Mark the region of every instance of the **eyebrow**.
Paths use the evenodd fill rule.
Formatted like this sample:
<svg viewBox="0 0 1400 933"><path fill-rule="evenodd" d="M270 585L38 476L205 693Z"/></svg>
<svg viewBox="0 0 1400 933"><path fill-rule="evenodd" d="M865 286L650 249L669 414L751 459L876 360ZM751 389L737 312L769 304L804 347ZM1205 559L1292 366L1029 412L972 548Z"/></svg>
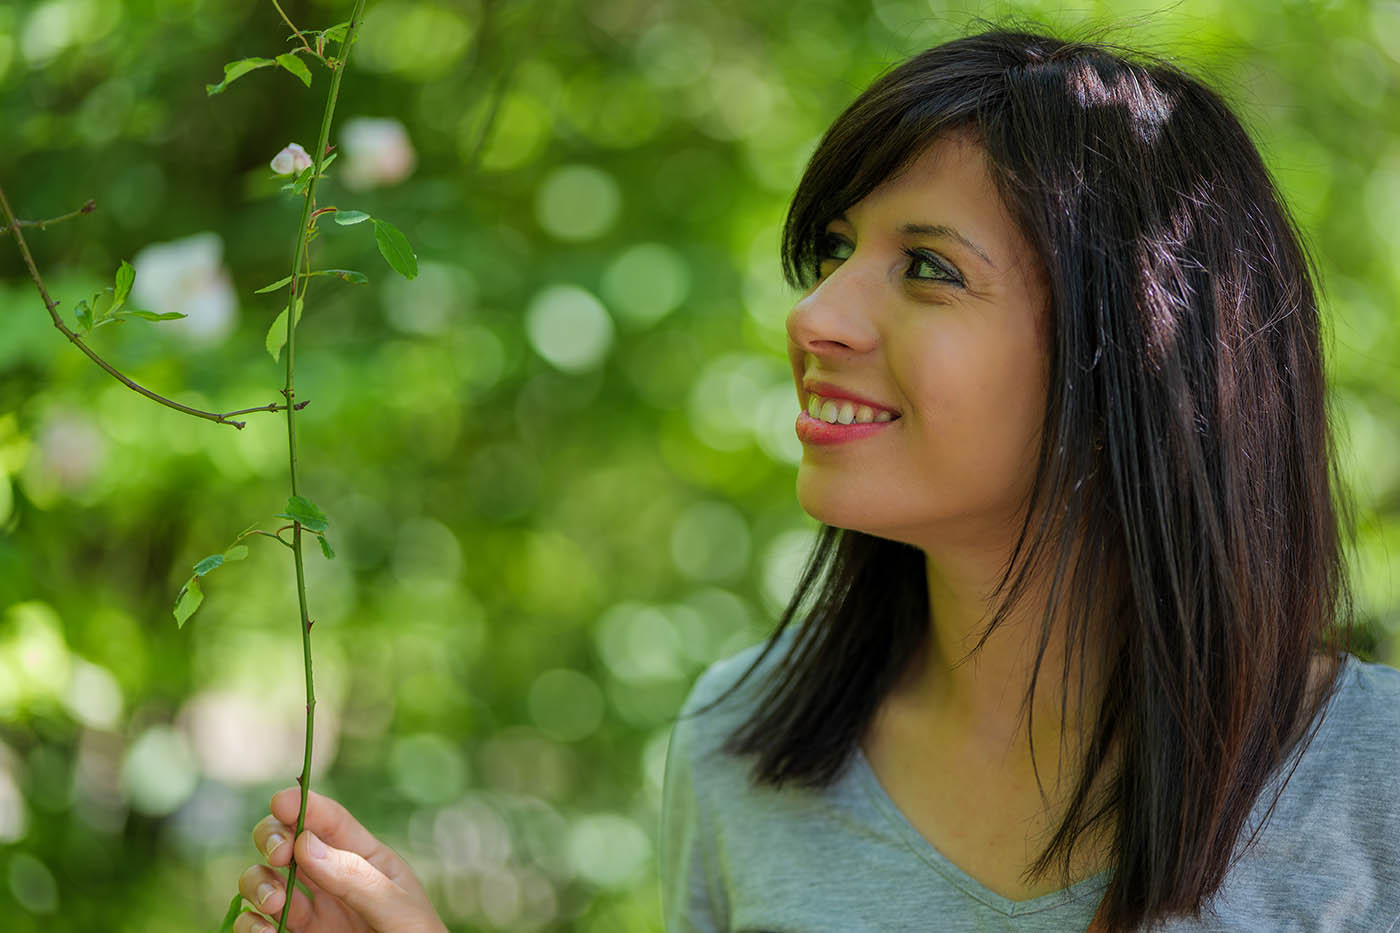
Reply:
<svg viewBox="0 0 1400 933"><path fill-rule="evenodd" d="M906 223L899 228L901 232L908 235L923 235L951 239L957 242L977 255L992 268L997 267L982 249L953 228L945 225L937 225Z"/></svg>

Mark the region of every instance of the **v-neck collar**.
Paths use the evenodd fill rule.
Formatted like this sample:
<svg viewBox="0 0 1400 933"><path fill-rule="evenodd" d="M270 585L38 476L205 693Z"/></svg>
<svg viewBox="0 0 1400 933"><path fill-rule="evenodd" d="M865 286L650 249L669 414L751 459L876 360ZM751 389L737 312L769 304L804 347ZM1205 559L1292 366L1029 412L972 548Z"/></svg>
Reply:
<svg viewBox="0 0 1400 933"><path fill-rule="evenodd" d="M1086 918L1096 910L1109 881L1112 871L1108 869L1065 888L1026 900L1016 901L996 893L981 884L943 855L920 834L886 792L861 748L856 745L851 775L868 797L914 854L927 863L948 881L977 901L1009 917L1020 917L1077 903L1086 911Z"/></svg>

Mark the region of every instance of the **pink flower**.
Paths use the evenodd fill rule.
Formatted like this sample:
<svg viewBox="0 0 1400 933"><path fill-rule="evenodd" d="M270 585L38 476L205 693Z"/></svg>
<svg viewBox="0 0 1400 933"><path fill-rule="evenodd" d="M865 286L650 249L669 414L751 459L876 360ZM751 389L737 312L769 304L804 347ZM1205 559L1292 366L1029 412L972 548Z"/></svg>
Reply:
<svg viewBox="0 0 1400 933"><path fill-rule="evenodd" d="M396 119L358 117L347 120L340 132L341 149L345 156L343 180L347 187L356 190L380 187L398 183L410 175L415 168L417 157L404 125Z"/></svg>
<svg viewBox="0 0 1400 933"><path fill-rule="evenodd" d="M295 174L311 166L313 161L309 154L298 143L290 143L277 154L270 163L273 171L280 175Z"/></svg>

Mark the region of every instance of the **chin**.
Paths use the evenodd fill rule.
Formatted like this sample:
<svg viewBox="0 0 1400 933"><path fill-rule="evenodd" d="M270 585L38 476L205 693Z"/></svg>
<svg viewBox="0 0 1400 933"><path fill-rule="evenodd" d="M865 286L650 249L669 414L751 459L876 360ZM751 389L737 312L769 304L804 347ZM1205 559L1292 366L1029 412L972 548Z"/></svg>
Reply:
<svg viewBox="0 0 1400 933"><path fill-rule="evenodd" d="M797 498L804 511L815 519L827 525L908 543L907 536L900 533L899 519L909 517L896 504L872 499L869 484L855 484L832 477L825 477L814 471L799 469L797 488Z"/></svg>

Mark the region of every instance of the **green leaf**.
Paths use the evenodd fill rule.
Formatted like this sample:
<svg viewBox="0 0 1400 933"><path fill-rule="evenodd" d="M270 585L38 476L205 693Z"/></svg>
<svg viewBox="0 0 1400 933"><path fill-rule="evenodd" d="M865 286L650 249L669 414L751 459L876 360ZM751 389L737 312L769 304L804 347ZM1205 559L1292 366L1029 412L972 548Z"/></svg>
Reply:
<svg viewBox="0 0 1400 933"><path fill-rule="evenodd" d="M221 554L215 554L207 557L199 561L193 568L195 576L202 576L221 566L224 562L224 556Z"/></svg>
<svg viewBox="0 0 1400 933"><path fill-rule="evenodd" d="M302 81L306 87L310 87L312 83L312 76L308 68L295 54L285 53L277 56L276 63Z"/></svg>
<svg viewBox="0 0 1400 933"><path fill-rule="evenodd" d="M348 21L331 26L321 33L327 41L344 42L350 25Z"/></svg>
<svg viewBox="0 0 1400 933"><path fill-rule="evenodd" d="M274 321L266 335L265 344L267 350L275 362L279 359L281 348L285 345L287 336L287 310L285 307ZM297 325L302 315L303 305L303 300L299 296L295 301L295 315L293 326Z"/></svg>
<svg viewBox="0 0 1400 933"><path fill-rule="evenodd" d="M323 535L318 537L322 553L326 559L331 560L335 559L335 553L333 548L330 544L326 537Z"/></svg>
<svg viewBox="0 0 1400 933"><path fill-rule="evenodd" d="M343 211L337 211L334 215L335 222L340 225L351 225L360 223L366 220L372 219L370 214L357 210L345 210Z"/></svg>
<svg viewBox="0 0 1400 933"><path fill-rule="evenodd" d="M114 310L124 304L129 294L134 281L135 272L133 267L123 259L116 273L114 295Z"/></svg>
<svg viewBox="0 0 1400 933"><path fill-rule="evenodd" d="M293 277L289 275L272 283L256 290L253 294L261 294L271 292L283 287L290 283Z"/></svg>
<svg viewBox="0 0 1400 933"><path fill-rule="evenodd" d="M315 271L312 275L332 275L342 280L352 284L368 284L369 280L367 276L363 273L355 270L335 269L328 269Z"/></svg>
<svg viewBox="0 0 1400 933"><path fill-rule="evenodd" d="M179 592L173 611L178 627L182 627L188 619L199 607L203 600L203 595L199 585L197 576L193 576L188 579Z"/></svg>
<svg viewBox="0 0 1400 933"><path fill-rule="evenodd" d="M241 893L237 893L233 897L221 923L218 933L232 933L237 919L243 911L243 899Z"/></svg>
<svg viewBox="0 0 1400 933"><path fill-rule="evenodd" d="M318 533L323 532L328 528L328 520L324 513L311 501L301 496L293 496L288 499L285 513L278 513L277 517L290 519L297 522L310 531Z"/></svg>
<svg viewBox="0 0 1400 933"><path fill-rule="evenodd" d="M79 329L85 334L90 334L93 327L92 315L87 300L80 300L75 307L75 316Z"/></svg>
<svg viewBox="0 0 1400 933"><path fill-rule="evenodd" d="M229 84L252 71L278 64L273 60L264 58L252 57L231 62L224 64L224 79L218 85L206 84L207 95L212 96L223 92Z"/></svg>
<svg viewBox="0 0 1400 933"><path fill-rule="evenodd" d="M125 309L114 316L118 318L134 317L150 321L162 321L173 320L187 317L185 313L175 312L166 312L160 313L137 309Z"/></svg>
<svg viewBox="0 0 1400 933"><path fill-rule="evenodd" d="M375 235L380 253L392 268L407 279L414 279L418 273L418 266L415 254L409 242L402 232L392 225L379 219L373 219Z"/></svg>
<svg viewBox="0 0 1400 933"><path fill-rule="evenodd" d="M118 306L114 300L113 290L108 288L94 296L91 307L92 319L95 327L109 321Z"/></svg>
<svg viewBox="0 0 1400 933"><path fill-rule="evenodd" d="M227 549L223 554L223 558L228 561L240 561L246 558L249 553L249 546L240 544L234 545Z"/></svg>

